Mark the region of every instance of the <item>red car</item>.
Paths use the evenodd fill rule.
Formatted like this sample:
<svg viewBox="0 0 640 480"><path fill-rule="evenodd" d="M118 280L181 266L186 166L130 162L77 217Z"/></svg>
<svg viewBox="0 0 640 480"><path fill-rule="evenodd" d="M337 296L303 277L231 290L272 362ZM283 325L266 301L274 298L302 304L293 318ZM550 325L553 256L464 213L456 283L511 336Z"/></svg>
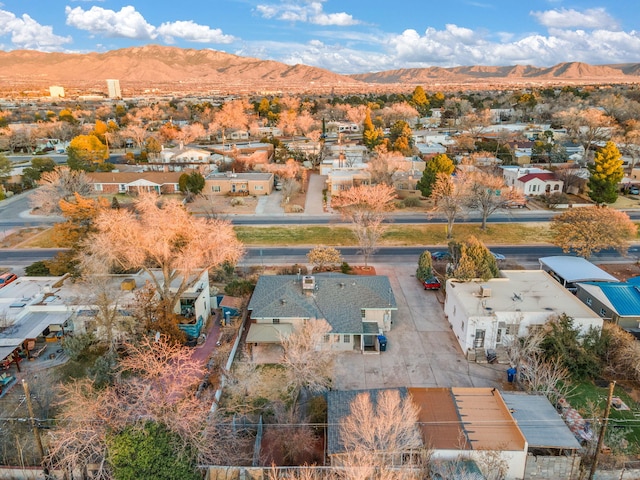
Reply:
<svg viewBox="0 0 640 480"><path fill-rule="evenodd" d="M438 290L441 288L441 284L437 277L433 276L435 277L430 277L423 280L422 279L422 283L423 285L425 290Z"/></svg>
<svg viewBox="0 0 640 480"><path fill-rule="evenodd" d="M1 288L14 281L18 278L16 274L9 272L3 273L5 274L0 275L0 288Z"/></svg>

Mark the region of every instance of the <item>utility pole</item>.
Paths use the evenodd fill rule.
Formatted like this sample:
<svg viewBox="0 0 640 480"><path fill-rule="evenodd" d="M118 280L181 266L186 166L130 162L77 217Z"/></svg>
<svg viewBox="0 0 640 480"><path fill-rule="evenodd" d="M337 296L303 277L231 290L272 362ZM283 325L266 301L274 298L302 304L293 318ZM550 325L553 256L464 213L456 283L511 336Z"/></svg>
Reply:
<svg viewBox="0 0 640 480"><path fill-rule="evenodd" d="M41 462L43 466L43 471L45 475L45 479L49 477L49 472L48 467L44 464L45 454L40 434L40 431L35 418L30 394L30 390L27 382L22 378L22 383L25 394L25 397L31 423L34 434L37 447L41 457Z"/></svg>
<svg viewBox="0 0 640 480"><path fill-rule="evenodd" d="M609 391L604 416L599 434L595 454L594 452L594 457L589 474L588 480L593 480L598 463L598 460L603 443L608 423L611 407L612 399L615 385L616 381L609 383Z"/></svg>

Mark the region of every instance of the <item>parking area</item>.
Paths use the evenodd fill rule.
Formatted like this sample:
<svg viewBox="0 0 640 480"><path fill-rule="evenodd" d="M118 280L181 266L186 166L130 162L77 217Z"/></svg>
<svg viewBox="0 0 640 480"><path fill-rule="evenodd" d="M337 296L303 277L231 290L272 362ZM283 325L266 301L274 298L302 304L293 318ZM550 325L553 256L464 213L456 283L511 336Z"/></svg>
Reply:
<svg viewBox="0 0 640 480"><path fill-rule="evenodd" d="M426 291L415 277L416 264L375 264L377 275L385 275L389 277L399 310L395 314L391 331L387 333L388 343L386 351L379 354L344 353L337 356L333 389L349 390L392 387L500 387L506 376L504 365L477 364L467 362L444 316L442 303L444 299L442 292Z"/></svg>

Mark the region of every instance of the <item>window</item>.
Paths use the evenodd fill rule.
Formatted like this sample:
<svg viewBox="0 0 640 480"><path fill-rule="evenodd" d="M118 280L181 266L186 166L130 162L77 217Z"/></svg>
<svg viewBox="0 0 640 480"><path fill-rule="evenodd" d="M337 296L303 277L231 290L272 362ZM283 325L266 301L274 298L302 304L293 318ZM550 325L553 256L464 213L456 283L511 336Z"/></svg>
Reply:
<svg viewBox="0 0 640 480"><path fill-rule="evenodd" d="M260 191L264 190L263 189L263 185L256 185L255 188L255 190Z"/></svg>
<svg viewBox="0 0 640 480"><path fill-rule="evenodd" d="M351 341L351 335L349 334L344 334L343 337L343 342L346 343L350 343Z"/></svg>
<svg viewBox="0 0 640 480"><path fill-rule="evenodd" d="M592 298L590 297L589 296L586 300L586 304L589 306L592 306Z"/></svg>
<svg viewBox="0 0 640 480"><path fill-rule="evenodd" d="M272 323L274 324L278 324L280 323L280 319L276 318L274 318L273 320L272 318Z"/></svg>
<svg viewBox="0 0 640 480"><path fill-rule="evenodd" d="M220 186L218 185L213 185L211 188L213 193L219 193L221 190Z"/></svg>
<svg viewBox="0 0 640 480"><path fill-rule="evenodd" d="M126 184L119 184L119 192L123 193L126 192Z"/></svg>
<svg viewBox="0 0 640 480"><path fill-rule="evenodd" d="M99 183L95 183L94 186L95 191L103 191L103 185Z"/></svg>
<svg viewBox="0 0 640 480"><path fill-rule="evenodd" d="M330 336L329 334L325 334L323 337L323 342L325 343L329 343L330 341Z"/></svg>
<svg viewBox="0 0 640 480"><path fill-rule="evenodd" d="M464 332L465 326L465 325L464 321L461 321L461 328Z"/></svg>
<svg viewBox="0 0 640 480"><path fill-rule="evenodd" d="M508 335L516 335L518 332L518 325L516 324L507 324L504 333Z"/></svg>
<svg viewBox="0 0 640 480"><path fill-rule="evenodd" d="M366 311L365 309L361 309L361 318L366 318Z"/></svg>
<svg viewBox="0 0 640 480"><path fill-rule="evenodd" d="M340 341L340 336L341 335L337 334L335 335L334 336L334 340L333 338L334 343L339 343Z"/></svg>

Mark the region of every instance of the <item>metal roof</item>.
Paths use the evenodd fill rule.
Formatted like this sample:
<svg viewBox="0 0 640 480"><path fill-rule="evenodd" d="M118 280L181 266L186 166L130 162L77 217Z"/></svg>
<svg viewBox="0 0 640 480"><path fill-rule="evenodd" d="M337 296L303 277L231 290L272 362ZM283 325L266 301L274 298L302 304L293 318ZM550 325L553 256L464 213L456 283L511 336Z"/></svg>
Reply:
<svg viewBox="0 0 640 480"><path fill-rule="evenodd" d="M546 397L539 395L534 395L519 393L512 393L502 392L502 396L525 437L530 448L580 449L580 445L561 417Z"/></svg>
<svg viewBox="0 0 640 480"><path fill-rule="evenodd" d="M640 316L640 285L636 279L630 281L623 283L597 282L584 282L585 285L592 285L600 289L609 301L613 309L621 316Z"/></svg>
<svg viewBox="0 0 640 480"><path fill-rule="evenodd" d="M561 277L567 282L571 283L592 281L609 282L619 282L619 280L585 259L581 257L573 256L552 256L548 257L539 258L540 267L545 266Z"/></svg>

